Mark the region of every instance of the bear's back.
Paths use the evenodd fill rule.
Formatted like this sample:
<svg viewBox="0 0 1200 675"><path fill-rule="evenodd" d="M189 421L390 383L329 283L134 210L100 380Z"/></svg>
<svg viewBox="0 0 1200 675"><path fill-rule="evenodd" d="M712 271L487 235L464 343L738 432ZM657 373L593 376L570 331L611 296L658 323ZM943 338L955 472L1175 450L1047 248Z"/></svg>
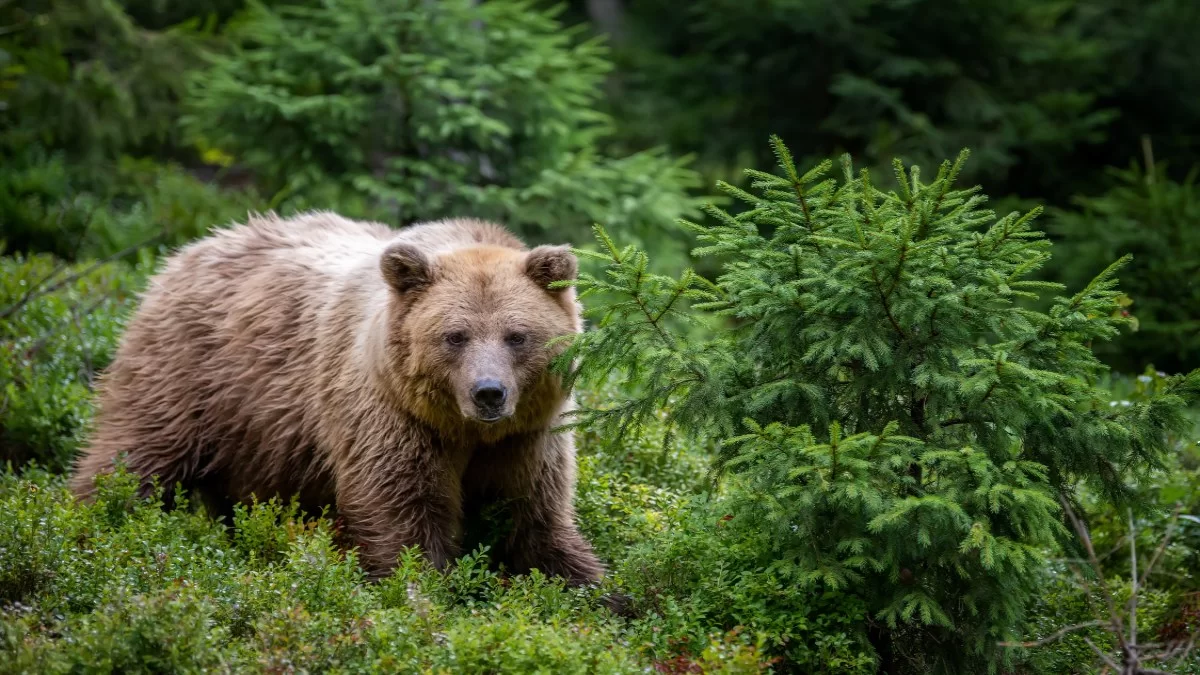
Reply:
<svg viewBox="0 0 1200 675"><path fill-rule="evenodd" d="M192 281L198 269L206 269L210 277L226 281L268 274L284 277L316 294L327 294L329 282L341 287L348 281L353 285L378 291L383 281L378 272L379 259L390 244L402 242L414 245L431 258L465 248L497 246L521 251L528 250L523 242L499 225L477 219L446 219L395 229L378 222L351 220L329 212L315 211L283 219L272 213L251 216L246 223L216 230L208 236L185 247L170 258L156 280L160 283L178 275Z"/></svg>
<svg viewBox="0 0 1200 675"><path fill-rule="evenodd" d="M460 249L481 246L496 246L521 250L526 248L523 242L501 226L485 221L470 219L448 219L415 225L400 230L392 231L395 235L393 241L409 243L414 245L432 257Z"/></svg>

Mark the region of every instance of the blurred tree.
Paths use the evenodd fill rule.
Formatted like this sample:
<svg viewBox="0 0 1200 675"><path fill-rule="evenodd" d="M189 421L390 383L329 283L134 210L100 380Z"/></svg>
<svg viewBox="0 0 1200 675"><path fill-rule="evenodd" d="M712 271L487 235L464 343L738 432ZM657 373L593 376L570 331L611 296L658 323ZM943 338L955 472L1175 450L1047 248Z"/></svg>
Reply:
<svg viewBox="0 0 1200 675"><path fill-rule="evenodd" d="M5 169L0 175L0 242L10 250L47 251L63 256L112 253L178 223L148 221L138 215L163 210L171 201L187 205L187 226L178 227L179 237L196 234L194 219L226 215L229 206L245 201L239 194L222 196L167 162L194 154L181 140L177 124L185 73L198 65L210 33L197 22L159 32L138 24L113 0L56 0L46 3L17 0L0 6L0 106L0 153ZM130 161L131 157L149 158L156 161ZM165 208L178 215L181 208Z"/></svg>
<svg viewBox="0 0 1200 675"><path fill-rule="evenodd" d="M611 129L611 120L596 109L609 62L597 41L577 41L578 31L565 31L552 13L518 2L379 2L372 0L170 3L153 0L55 0L49 4L17 0L0 8L0 153L6 170L0 178L0 244L10 250L49 251L61 256L105 255L134 246L157 233L170 244L188 240L213 225L244 217L246 209L327 209L399 223L450 215L471 215L505 221L532 238L566 239L599 220L652 247L674 249L679 263L686 249L676 230L660 231L692 208L697 178L684 164L655 149L609 157L596 146Z"/></svg>
<svg viewBox="0 0 1200 675"><path fill-rule="evenodd" d="M609 62L597 41L576 41L577 31L564 31L552 11L535 11L525 3L508 2L325 0L308 5L268 6L253 3L225 32L235 48L192 77L184 125L198 145L222 151L251 171L279 209L336 208L349 215L403 223L451 215L497 218L532 238L560 238L584 231L594 221L609 223L657 247L674 245L657 230L692 207L686 190L696 186L696 176L679 162L652 150L617 158L602 155L595 146L610 130L610 119L596 110Z"/></svg>
<svg viewBox="0 0 1200 675"><path fill-rule="evenodd" d="M1171 373L1200 368L1200 186L1194 169L1180 183L1170 179L1162 165L1148 169L1136 165L1128 169L1111 171L1111 188L1097 196L1075 198L1076 210L1054 210L1051 229L1063 243L1053 268L1058 278L1072 287L1086 281L1115 256L1133 254L1133 260L1123 276L1123 289L1133 303L1127 310L1138 320L1138 331L1124 333L1111 343L1096 344L1096 353L1121 372L1138 373L1147 363Z"/></svg>
<svg viewBox="0 0 1200 675"><path fill-rule="evenodd" d="M3 6L4 33L0 46L0 57L3 61L3 86L0 90L0 145L7 153L38 146L61 150L74 162L109 158L122 153L177 147L174 110L183 86L179 76L196 62L197 45L184 30L156 32L138 25L112 0L55 0L45 3L23 0Z"/></svg>
<svg viewBox="0 0 1200 675"><path fill-rule="evenodd" d="M666 140L676 152L697 152L706 172L729 178L740 163L767 161L760 150L768 133L780 133L801 156L816 160L845 150L881 168L893 155L928 166L961 147L972 147L975 159L966 179L986 182L996 196L1020 195L1063 206L1072 194L1089 191L1099 166L1124 163L1136 153L1138 136L1152 132L1182 141L1172 158L1187 166L1199 158L1193 126L1200 93L1195 34L1200 28L1200 4L1187 0L1158 0L1133 6L1111 0L743 0L696 0L683 9L676 3L647 0L617 6L624 37L617 52L613 110L622 123L619 138L630 150ZM576 17L584 18L595 3L576 4Z"/></svg>
<svg viewBox="0 0 1200 675"><path fill-rule="evenodd" d="M1101 165L1127 166L1130 158L1142 155L1138 144L1142 136L1149 136L1159 161L1186 170L1200 162L1200 130L1195 121L1200 118L1200 71L1196 66L1200 61L1200 3L1190 0L1157 0L1135 4L1104 0L1087 4L1101 19L1098 33L1099 39L1114 45L1108 71L1115 84L1102 100L1103 104L1120 111L1108 134L1108 143L1095 149L1076 169L1092 172ZM1094 180L1100 185L1088 186L1084 191L1093 193L1105 183Z"/></svg>

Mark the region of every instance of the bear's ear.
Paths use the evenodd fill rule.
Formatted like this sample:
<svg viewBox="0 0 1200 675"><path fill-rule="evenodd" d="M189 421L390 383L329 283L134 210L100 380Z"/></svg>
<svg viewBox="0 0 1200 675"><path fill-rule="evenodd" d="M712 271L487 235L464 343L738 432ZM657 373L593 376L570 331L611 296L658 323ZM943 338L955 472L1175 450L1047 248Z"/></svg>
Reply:
<svg viewBox="0 0 1200 675"><path fill-rule="evenodd" d="M388 284L401 293L422 289L430 283L432 278L431 264L427 257L418 249L410 244L402 243L394 243L384 251L380 261L381 272Z"/></svg>
<svg viewBox="0 0 1200 675"><path fill-rule="evenodd" d="M578 261L568 246L555 246L543 245L535 248L529 252L526 262L526 274L540 286L547 287L554 282L571 280L575 279L578 271Z"/></svg>

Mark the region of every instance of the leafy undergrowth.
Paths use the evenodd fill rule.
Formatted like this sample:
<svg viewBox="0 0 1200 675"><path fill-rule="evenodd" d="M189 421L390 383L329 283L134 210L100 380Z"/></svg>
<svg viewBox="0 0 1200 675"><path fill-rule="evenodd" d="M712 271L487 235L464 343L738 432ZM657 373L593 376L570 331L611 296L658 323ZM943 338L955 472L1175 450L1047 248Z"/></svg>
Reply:
<svg viewBox="0 0 1200 675"><path fill-rule="evenodd" d="M99 261L68 265L48 255L0 257L0 463L11 462L19 466L31 460L53 470L64 470L74 455L91 412L91 382L109 362L121 335L122 320L153 265L153 251L142 250L135 265L120 261Z"/></svg>
<svg viewBox="0 0 1200 675"><path fill-rule="evenodd" d="M716 635L696 653L656 662L650 644L663 629L656 621L624 621L604 607L604 588L569 590L542 575L508 576L490 570L481 552L466 556L446 575L429 569L415 550L403 556L395 575L376 584L365 581L353 551L339 545L336 529L325 519L304 520L294 509L271 501L239 509L230 528L186 507L169 511L135 497L136 480L122 473L106 479L96 504L75 504L58 476L40 471L6 472L0 481L0 601L0 670L7 672L545 672L644 672L649 668L690 672L757 672L764 660L743 635ZM655 526L644 517L623 532ZM621 491L635 501L644 499L638 489Z"/></svg>

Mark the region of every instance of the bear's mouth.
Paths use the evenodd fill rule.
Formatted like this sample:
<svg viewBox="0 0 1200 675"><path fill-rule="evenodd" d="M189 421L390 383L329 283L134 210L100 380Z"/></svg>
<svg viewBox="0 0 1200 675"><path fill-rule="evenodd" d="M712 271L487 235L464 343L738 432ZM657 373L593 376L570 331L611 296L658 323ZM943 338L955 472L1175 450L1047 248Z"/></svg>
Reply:
<svg viewBox="0 0 1200 675"><path fill-rule="evenodd" d="M479 422L483 423L487 425L491 425L497 423L506 418L506 415L496 415L487 417L479 416L474 419Z"/></svg>

